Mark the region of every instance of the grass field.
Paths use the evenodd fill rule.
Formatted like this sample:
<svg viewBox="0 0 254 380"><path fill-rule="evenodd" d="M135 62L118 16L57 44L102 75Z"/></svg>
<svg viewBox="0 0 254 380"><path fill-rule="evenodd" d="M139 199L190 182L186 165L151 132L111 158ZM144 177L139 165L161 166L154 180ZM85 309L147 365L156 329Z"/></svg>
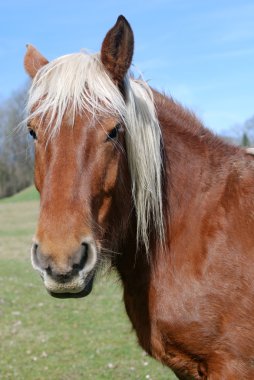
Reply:
<svg viewBox="0 0 254 380"><path fill-rule="evenodd" d="M37 380L84 380L88 379L99 380L107 379L112 380L129 379L171 380L175 378L169 370L145 355L136 343L136 338L126 317L122 301L121 286L116 280L114 276L105 275L97 279L92 294L84 299L57 300L52 298L47 294L39 277L33 270L30 263L29 251L38 211L38 197L35 191L31 188L13 197L0 201L0 357L0 379Z"/></svg>

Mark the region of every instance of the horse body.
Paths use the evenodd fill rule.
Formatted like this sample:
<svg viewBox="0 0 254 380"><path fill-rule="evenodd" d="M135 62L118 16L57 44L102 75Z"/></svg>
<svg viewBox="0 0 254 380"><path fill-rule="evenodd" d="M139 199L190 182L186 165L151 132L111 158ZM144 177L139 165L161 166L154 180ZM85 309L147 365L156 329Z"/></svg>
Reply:
<svg viewBox="0 0 254 380"><path fill-rule="evenodd" d="M138 192L137 185L145 183L138 169L138 150L132 162L126 159L139 135L135 129L129 145L122 123L116 113L95 119L89 110L73 117L68 107L57 135L52 139L48 137L47 121L44 114L38 123L38 114L33 112L29 128L37 133L35 183L41 194L41 208L35 244L32 251L33 264L42 275L46 287L53 296L75 296L86 295L91 291L92 281L100 259L107 250L121 252L111 257L111 264L118 272L123 284L124 298L127 313L137 334L140 345L151 355L173 369L180 379L204 379L215 380L254 379L254 338L253 327L254 304L253 297L254 213L254 160L243 150L224 143L201 125L195 117L171 99L152 91L161 133L161 193L164 232L160 227L160 203L153 204L154 194L160 187L154 187L145 194ZM123 99L128 103L128 87L123 80L131 61L133 44L130 27L122 17L104 39L101 58L112 79L117 85ZM43 81L54 68L45 72L39 70L48 62L30 47L26 57L26 68L31 76L42 73L37 82ZM158 141L151 148L151 168L146 167L156 186L158 176L152 166L154 162L160 165L156 152ZM157 141L156 123L147 132ZM144 150L140 139L140 157L149 157ZM150 222L142 222L141 209ZM143 207L144 202L151 206Z"/></svg>
<svg viewBox="0 0 254 380"><path fill-rule="evenodd" d="M116 266L124 284L124 299L127 312L137 333L141 345L150 354L172 368L181 379L193 378L198 379L226 379L253 378L254 372L252 368L254 337L252 333L254 304L253 299L253 232L254 224L252 211L254 198L253 181L254 160L242 150L224 143L202 127L192 116L172 101L159 95L158 114L166 148L165 168L168 172L165 178L171 178L164 190L168 203L168 235L169 246L165 251L155 244L151 244L150 261L148 265L145 254L135 252L135 233L131 233L125 243L124 254L117 258ZM188 127L190 121L195 122L192 130ZM130 250L130 240L134 246Z"/></svg>

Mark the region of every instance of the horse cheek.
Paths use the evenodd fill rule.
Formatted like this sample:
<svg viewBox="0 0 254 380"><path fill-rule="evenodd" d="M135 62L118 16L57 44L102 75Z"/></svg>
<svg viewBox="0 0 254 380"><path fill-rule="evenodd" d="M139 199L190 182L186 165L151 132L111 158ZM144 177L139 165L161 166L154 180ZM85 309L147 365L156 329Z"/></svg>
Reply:
<svg viewBox="0 0 254 380"><path fill-rule="evenodd" d="M100 167L94 172L99 174L96 179L94 178L92 185L92 189L97 189L97 193L91 192L95 194L92 196L93 202L94 207L93 208L95 212L94 215L96 221L103 229L107 227L108 217L111 208L115 190L118 173L118 161L116 157L108 159L104 158L101 162ZM106 164L102 168L102 162Z"/></svg>
<svg viewBox="0 0 254 380"><path fill-rule="evenodd" d="M39 193L42 191L43 184L44 180L45 172L45 157L43 158L38 150L39 149L35 149L34 171L34 180L35 186Z"/></svg>
<svg viewBox="0 0 254 380"><path fill-rule="evenodd" d="M106 219L107 216L112 202L112 198L110 197L105 196L102 201L102 203L99 210L98 217L98 221L100 225L105 225Z"/></svg>

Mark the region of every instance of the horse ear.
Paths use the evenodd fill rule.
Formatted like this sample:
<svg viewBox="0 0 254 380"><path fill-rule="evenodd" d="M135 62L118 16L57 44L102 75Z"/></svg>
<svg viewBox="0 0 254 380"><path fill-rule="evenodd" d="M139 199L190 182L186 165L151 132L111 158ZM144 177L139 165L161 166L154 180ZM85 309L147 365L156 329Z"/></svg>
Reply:
<svg viewBox="0 0 254 380"><path fill-rule="evenodd" d="M117 85L121 85L125 75L130 67L133 55L134 45L134 37L133 32L128 22L124 16L119 16L116 23L113 28L108 31L102 44L101 53L101 60L113 80Z"/></svg>
<svg viewBox="0 0 254 380"><path fill-rule="evenodd" d="M24 65L26 72L31 76L29 77L34 78L39 69L41 69L44 65L48 64L48 60L38 52L36 48L31 45L27 45L27 49L26 54L24 58Z"/></svg>

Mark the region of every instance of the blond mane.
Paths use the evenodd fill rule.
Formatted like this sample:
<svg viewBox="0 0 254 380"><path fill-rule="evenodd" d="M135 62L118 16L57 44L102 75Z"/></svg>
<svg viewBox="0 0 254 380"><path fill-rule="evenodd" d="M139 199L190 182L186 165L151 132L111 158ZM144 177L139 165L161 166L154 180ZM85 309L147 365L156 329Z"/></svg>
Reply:
<svg viewBox="0 0 254 380"><path fill-rule="evenodd" d="M152 91L145 81L132 79L128 73L124 81L126 96L125 102L118 88L109 77L100 59L100 54L90 54L82 51L81 53L66 55L54 60L39 70L33 81L30 91L27 105L29 117L38 117L42 119L47 115L51 115L47 127L50 139L56 137L62 124L62 120L67 110L74 121L76 114L89 111L94 119L102 114L116 115L122 119L126 127L126 140L128 161L132 182L132 192L137 218L137 243L143 242L148 253L149 247L149 229L152 220L159 238L162 242L164 238L161 179L162 168L161 149L161 132L155 108Z"/></svg>

